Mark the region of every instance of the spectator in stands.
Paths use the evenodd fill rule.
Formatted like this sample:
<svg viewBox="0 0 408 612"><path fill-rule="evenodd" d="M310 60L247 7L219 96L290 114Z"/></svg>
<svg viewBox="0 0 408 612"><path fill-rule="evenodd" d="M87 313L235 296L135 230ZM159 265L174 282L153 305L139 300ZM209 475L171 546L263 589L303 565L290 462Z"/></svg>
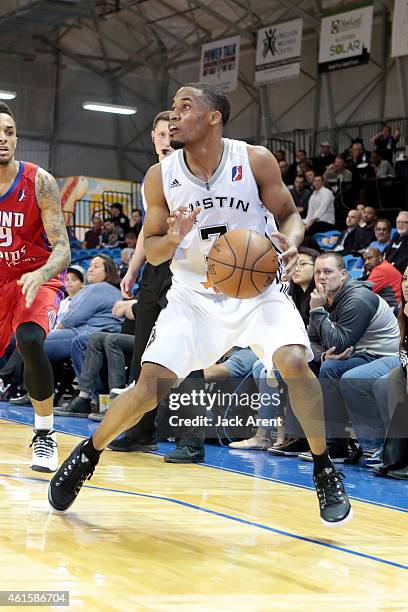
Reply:
<svg viewBox="0 0 408 612"><path fill-rule="evenodd" d="M312 167L311 162L307 157L306 151L300 148L296 153L296 161L289 166L289 172L292 177L295 177L299 175L303 175L306 170Z"/></svg>
<svg viewBox="0 0 408 612"><path fill-rule="evenodd" d="M372 283L372 290L386 300L391 307L397 306L401 300L401 283L402 277L401 273L386 260L383 259L383 255L379 249L370 247L364 251L363 256L365 275L363 279Z"/></svg>
<svg viewBox="0 0 408 612"><path fill-rule="evenodd" d="M314 190L309 200L308 211L304 221L306 233L312 235L318 232L324 232L328 230L333 229L335 221L334 198L333 194L330 189L324 187L322 176L316 175L313 180L313 186Z"/></svg>
<svg viewBox="0 0 408 612"><path fill-rule="evenodd" d="M135 249L126 247L122 249L121 254L121 262L119 265L119 270L120 278L123 279L126 274L127 273L130 260L134 252L134 250Z"/></svg>
<svg viewBox="0 0 408 612"><path fill-rule="evenodd" d="M277 150L275 153L276 161L277 159L278 163L281 161L286 161L286 152L283 150Z"/></svg>
<svg viewBox="0 0 408 612"><path fill-rule="evenodd" d="M107 245L109 241L109 237L113 232L118 238L121 233L121 229L119 226L115 226L113 222L110 220L108 220L103 223L101 237L101 241L102 245Z"/></svg>
<svg viewBox="0 0 408 612"><path fill-rule="evenodd" d="M360 217L359 226L361 227L365 227L366 223L364 219L364 215L363 214L367 204L365 201L358 201L355 206L356 210L360 213Z"/></svg>
<svg viewBox="0 0 408 612"><path fill-rule="evenodd" d="M109 331L116 332L120 331L121 320L111 314L113 305L122 296L118 288L120 281L118 269L114 261L105 255L98 255L92 259L87 274L88 284L73 298L68 313L64 315L56 328L50 332L45 343L45 349L51 361L56 362L71 358L75 374L79 377L84 359L89 336L97 331Z"/></svg>
<svg viewBox="0 0 408 612"><path fill-rule="evenodd" d="M352 252L356 250L355 245L355 231L357 227L359 227L360 216L360 212L356 209L352 209L348 211L346 219L346 228L343 232L338 241L332 251L338 252L342 252L344 254Z"/></svg>
<svg viewBox="0 0 408 612"><path fill-rule="evenodd" d="M370 243L368 247L378 249L382 254L389 245L391 238L392 227L390 222L386 219L377 219L374 227L374 231L376 240Z"/></svg>
<svg viewBox="0 0 408 612"><path fill-rule="evenodd" d="M371 206L365 206L363 213L363 217L365 224L363 227L360 226L356 228L354 248L359 251L360 251L368 247L370 243L374 242L376 238L374 229L377 219L377 214L375 209Z"/></svg>
<svg viewBox="0 0 408 612"><path fill-rule="evenodd" d="M128 232L130 228L129 218L123 213L123 205L119 203L113 203L111 206L111 220L116 227L120 228L121 231L118 238L123 238L124 234Z"/></svg>
<svg viewBox="0 0 408 612"><path fill-rule="evenodd" d="M381 155L383 159L388 161L391 165L393 163L393 159L396 149L396 145L400 138L401 134L399 127L395 131L393 136L390 127L386 125L382 129L373 139L377 150Z"/></svg>
<svg viewBox="0 0 408 612"><path fill-rule="evenodd" d="M102 219L97 215L92 215L92 228L88 230L85 234L84 241L82 247L88 249L97 248L101 245L102 239L102 232L103 226Z"/></svg>
<svg viewBox="0 0 408 612"><path fill-rule="evenodd" d="M83 366L78 381L79 394L59 409L54 409L54 414L58 416L81 416L85 417L92 412L91 405L91 399L97 391L105 391L117 387L126 387L126 367L129 363L133 352L134 336L134 307L137 300L119 300L113 305L112 315L118 319L124 319L120 333L115 333L100 331L92 334L89 338ZM101 385L101 377L104 361L107 365L108 389L103 389L103 381Z"/></svg>
<svg viewBox="0 0 408 612"><path fill-rule="evenodd" d="M350 170L346 168L346 164L344 156L338 154L335 159L334 163L329 165L323 176L326 186L330 188L335 193L339 187L342 183L346 183L351 184L352 180L352 174Z"/></svg>
<svg viewBox="0 0 408 612"><path fill-rule="evenodd" d="M373 470L377 475L390 477L398 479L408 479L408 438L407 417L408 395L408 280L408 266L404 271L402 285L402 306L399 316L400 329L399 364L389 373L388 402L388 413L390 417L390 421L382 454L382 464Z"/></svg>
<svg viewBox="0 0 408 612"><path fill-rule="evenodd" d="M372 151L370 158L370 163L374 170L377 179L391 177L395 177L395 172L389 161L385 159L382 159L381 154L377 151Z"/></svg>
<svg viewBox="0 0 408 612"><path fill-rule="evenodd" d="M319 378L322 384L331 458L340 461L348 457L347 437L345 431L348 416L337 381L350 369L370 362L380 357L394 354L398 348L399 334L398 323L387 303L365 284L348 278L343 258L339 254L331 253L324 253L315 260L315 278L316 288L311 296L308 332L314 354L314 361L321 364Z"/></svg>
<svg viewBox="0 0 408 612"><path fill-rule="evenodd" d="M398 234L391 242L385 251L385 258L403 274L408 263L408 211L401 211L398 215L396 221L396 226Z"/></svg>
<svg viewBox="0 0 408 612"><path fill-rule="evenodd" d="M319 157L317 157L315 161L315 165L317 172L323 174L330 165L334 163L335 157L331 150L331 145L329 141L323 141L320 145L320 153Z"/></svg>
<svg viewBox="0 0 408 612"><path fill-rule="evenodd" d="M105 245L106 248L111 249L118 248L122 248L124 243L120 242L118 236L115 232L111 232L107 237L107 242Z"/></svg>
<svg viewBox="0 0 408 612"><path fill-rule="evenodd" d="M295 178L293 187L290 187L289 189L298 211L301 217L303 218L306 216L308 208L308 202L311 195L311 190L305 187L305 180L303 176L297 175Z"/></svg>
<svg viewBox="0 0 408 612"><path fill-rule="evenodd" d="M287 161L283 160L279 162L279 164L282 180L286 186L292 184L292 178L289 172L289 165Z"/></svg>
<svg viewBox="0 0 408 612"><path fill-rule="evenodd" d="M125 235L124 240L126 247L130 248L134 250L136 248L137 240L137 234L132 230L131 230Z"/></svg>
<svg viewBox="0 0 408 612"><path fill-rule="evenodd" d="M310 168L306 170L304 174L305 178L305 184L307 188L313 189L313 182L316 175L315 171L311 168Z"/></svg>
<svg viewBox="0 0 408 612"><path fill-rule="evenodd" d="M142 214L140 209L136 208L132 210L130 220L130 228L132 229L141 227L142 221Z"/></svg>

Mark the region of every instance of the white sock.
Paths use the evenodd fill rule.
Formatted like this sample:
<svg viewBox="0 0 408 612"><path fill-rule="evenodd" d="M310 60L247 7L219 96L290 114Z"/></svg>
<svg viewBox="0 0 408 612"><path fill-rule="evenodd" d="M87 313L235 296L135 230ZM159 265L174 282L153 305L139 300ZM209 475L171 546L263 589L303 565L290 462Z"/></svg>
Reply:
<svg viewBox="0 0 408 612"><path fill-rule="evenodd" d="M84 391L81 390L79 394L79 397L82 398L88 399L90 398L90 394L88 392Z"/></svg>
<svg viewBox="0 0 408 612"><path fill-rule="evenodd" d="M35 429L38 430L52 430L53 428L53 414L46 416L38 416L40 415L35 414Z"/></svg>

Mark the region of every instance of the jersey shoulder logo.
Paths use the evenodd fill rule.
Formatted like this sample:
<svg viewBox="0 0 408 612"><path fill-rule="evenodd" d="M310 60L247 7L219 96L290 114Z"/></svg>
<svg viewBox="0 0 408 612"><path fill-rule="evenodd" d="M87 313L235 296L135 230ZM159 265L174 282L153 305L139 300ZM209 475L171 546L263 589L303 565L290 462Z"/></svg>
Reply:
<svg viewBox="0 0 408 612"><path fill-rule="evenodd" d="M243 176L242 167L242 165L237 165L239 166L233 166L232 169L232 180L233 182L242 180Z"/></svg>
<svg viewBox="0 0 408 612"><path fill-rule="evenodd" d="M170 188L180 187L181 185L181 183L176 179L174 179L170 184Z"/></svg>
<svg viewBox="0 0 408 612"><path fill-rule="evenodd" d="M27 190L23 188L19 190L17 200L18 202L22 202L28 195Z"/></svg>

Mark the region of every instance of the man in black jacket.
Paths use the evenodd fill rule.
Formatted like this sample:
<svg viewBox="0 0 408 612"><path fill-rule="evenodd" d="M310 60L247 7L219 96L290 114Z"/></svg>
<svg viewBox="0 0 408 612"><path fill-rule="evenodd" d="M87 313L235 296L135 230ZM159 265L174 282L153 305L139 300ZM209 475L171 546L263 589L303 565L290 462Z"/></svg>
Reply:
<svg viewBox="0 0 408 612"><path fill-rule="evenodd" d="M377 295L372 292L366 284L349 279L342 257L336 253L324 253L315 260L315 278L316 288L311 295L308 332L314 354L314 360L321 363L319 378L323 388L328 435L332 438L330 445L330 454L332 458L339 460L346 458L348 454L345 429L348 419L348 414L339 387L339 380L346 371L384 356L394 354L398 351L399 335L398 323L387 303ZM354 425L354 414L349 414Z"/></svg>
<svg viewBox="0 0 408 612"><path fill-rule="evenodd" d="M399 234L392 240L390 244L384 252L385 259L399 270L403 274L408 264L408 211L401 211L398 215L396 221L396 226Z"/></svg>

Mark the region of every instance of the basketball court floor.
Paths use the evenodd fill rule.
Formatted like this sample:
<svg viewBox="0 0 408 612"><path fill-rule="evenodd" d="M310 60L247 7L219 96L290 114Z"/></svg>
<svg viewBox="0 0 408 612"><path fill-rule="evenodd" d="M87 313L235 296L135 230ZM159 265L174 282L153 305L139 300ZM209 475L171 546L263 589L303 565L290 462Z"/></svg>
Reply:
<svg viewBox="0 0 408 612"><path fill-rule="evenodd" d="M361 466L345 466L346 481L353 503L355 519L342 528L327 530L319 521L317 499L311 484L311 464L288 458L275 457L265 452L233 451L217 446L207 446L205 465L174 465L163 462L162 456L171 445L161 443L159 452L147 454L105 452L94 477L88 482L75 504L66 514L55 514L46 502L49 476L29 470L32 410L0 403L1 446L0 451L0 591L69 591L69 610L179 611L230 610L268 611L273 610L408 610L408 482L380 479ZM90 435L97 425L87 419L56 417L61 459L65 457L81 436Z"/></svg>

